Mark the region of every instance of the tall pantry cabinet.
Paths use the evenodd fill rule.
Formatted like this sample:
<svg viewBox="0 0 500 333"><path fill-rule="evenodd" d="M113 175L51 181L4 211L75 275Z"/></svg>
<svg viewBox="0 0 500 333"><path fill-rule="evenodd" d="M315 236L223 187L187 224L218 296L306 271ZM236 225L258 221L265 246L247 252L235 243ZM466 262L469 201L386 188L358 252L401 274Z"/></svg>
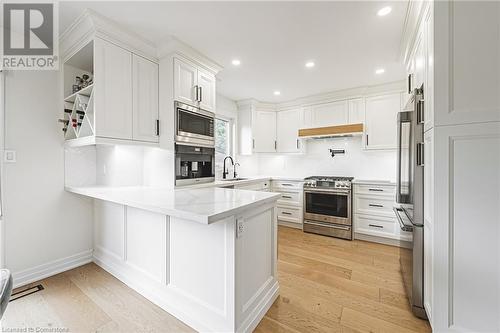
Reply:
<svg viewBox="0 0 500 333"><path fill-rule="evenodd" d="M405 35L404 40L415 40L413 44L408 43L406 62L411 83L415 86L423 83L425 104L424 122L424 305L434 331L468 332L473 331L495 332L500 331L500 243L500 213L497 209L500 197L500 102L498 98L500 65L500 2L478 2L446 1L423 2L411 1L409 22L413 16L421 18L414 30L415 36Z"/></svg>

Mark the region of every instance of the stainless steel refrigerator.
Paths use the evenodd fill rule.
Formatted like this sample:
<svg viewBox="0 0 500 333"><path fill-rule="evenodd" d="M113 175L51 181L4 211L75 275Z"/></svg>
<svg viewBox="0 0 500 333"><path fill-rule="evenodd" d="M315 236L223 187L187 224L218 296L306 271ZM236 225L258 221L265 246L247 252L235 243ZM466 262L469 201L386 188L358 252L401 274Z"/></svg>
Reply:
<svg viewBox="0 0 500 333"><path fill-rule="evenodd" d="M402 230L413 233L411 248L401 248L400 263L406 291L414 314L418 317L427 319L424 307L424 264L423 260L424 248L424 191L424 90L423 86L414 90L404 111L398 114L398 157L396 202L399 204L393 208Z"/></svg>

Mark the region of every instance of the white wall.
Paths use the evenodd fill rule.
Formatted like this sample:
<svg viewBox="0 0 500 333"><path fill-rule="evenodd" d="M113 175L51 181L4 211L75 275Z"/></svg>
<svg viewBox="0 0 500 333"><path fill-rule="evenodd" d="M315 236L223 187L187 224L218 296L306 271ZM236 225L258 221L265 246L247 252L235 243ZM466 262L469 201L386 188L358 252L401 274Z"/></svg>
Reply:
<svg viewBox="0 0 500 333"><path fill-rule="evenodd" d="M253 156L237 156L241 164L242 175L262 175L302 177L316 175L351 176L359 179L382 180L396 181L396 150L367 151L362 149L361 136L353 137L316 140L306 140L306 154L260 154ZM346 154L339 154L332 158L328 149L346 149Z"/></svg>
<svg viewBox="0 0 500 333"><path fill-rule="evenodd" d="M90 259L90 251L92 247L92 201L64 191L64 160L63 137L60 124L56 120L61 116L58 89L58 73L53 71L18 71L6 73L5 110L6 114L5 135L5 147L17 151L17 163L4 163L3 203L5 222L5 247L6 267L12 270L15 278L26 281L32 278L36 279L56 268L67 263L64 259L69 259L73 264L77 264L86 258Z"/></svg>

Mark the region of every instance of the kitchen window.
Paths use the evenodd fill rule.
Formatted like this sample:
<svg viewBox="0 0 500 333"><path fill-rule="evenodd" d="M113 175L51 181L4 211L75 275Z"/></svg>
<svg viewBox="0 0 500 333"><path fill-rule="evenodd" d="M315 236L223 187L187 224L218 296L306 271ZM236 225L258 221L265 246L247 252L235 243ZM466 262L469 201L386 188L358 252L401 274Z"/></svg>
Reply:
<svg viewBox="0 0 500 333"><path fill-rule="evenodd" d="M233 156L233 135L234 131L233 126L233 121L228 118L217 117L215 120L215 159L216 177L221 178L223 170L223 161L225 157L229 155ZM231 168L228 172L232 172Z"/></svg>

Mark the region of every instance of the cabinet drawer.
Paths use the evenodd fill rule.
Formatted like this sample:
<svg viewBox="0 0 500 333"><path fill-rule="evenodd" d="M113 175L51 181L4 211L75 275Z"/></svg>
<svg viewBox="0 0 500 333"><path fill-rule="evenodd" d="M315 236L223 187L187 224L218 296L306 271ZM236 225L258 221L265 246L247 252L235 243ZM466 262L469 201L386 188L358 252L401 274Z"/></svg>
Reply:
<svg viewBox="0 0 500 333"><path fill-rule="evenodd" d="M388 197L361 195L355 195L355 201L354 205L355 209L355 213L362 214L374 215L378 215L390 217L394 217L393 207L394 205L394 199Z"/></svg>
<svg viewBox="0 0 500 333"><path fill-rule="evenodd" d="M290 208L286 207L282 207L278 206L277 208L277 212L278 220L281 220L289 222L301 223L301 210L299 209Z"/></svg>
<svg viewBox="0 0 500 333"><path fill-rule="evenodd" d="M295 205L300 206L301 200L302 192L280 192L280 197L278 200L278 205L282 204L289 205Z"/></svg>
<svg viewBox="0 0 500 333"><path fill-rule="evenodd" d="M287 190L302 190L303 186L303 182L297 181L285 181L273 180L272 183L273 188Z"/></svg>
<svg viewBox="0 0 500 333"><path fill-rule="evenodd" d="M375 185L363 184L356 184L355 187L355 194L376 195L382 195L391 196L395 197L396 187L392 185L381 185L379 184Z"/></svg>
<svg viewBox="0 0 500 333"><path fill-rule="evenodd" d="M399 226L394 219L388 218L370 216L360 215L355 215L355 219L354 224L355 232L360 233L381 237L398 238L399 233L396 234L397 230L395 229L400 227Z"/></svg>
<svg viewBox="0 0 500 333"><path fill-rule="evenodd" d="M264 181L266 182L261 182L244 185L236 185L235 188L238 189L248 190L261 191L266 191L270 189L270 182L268 181Z"/></svg>

